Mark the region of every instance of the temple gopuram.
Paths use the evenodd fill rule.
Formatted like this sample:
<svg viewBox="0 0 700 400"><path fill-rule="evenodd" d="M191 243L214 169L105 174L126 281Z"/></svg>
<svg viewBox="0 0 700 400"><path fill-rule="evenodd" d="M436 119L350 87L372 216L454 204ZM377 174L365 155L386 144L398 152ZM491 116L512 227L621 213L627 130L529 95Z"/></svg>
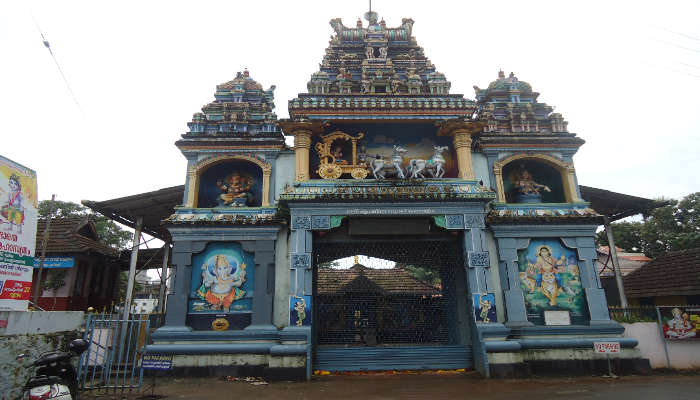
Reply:
<svg viewBox="0 0 700 400"><path fill-rule="evenodd" d="M185 186L171 189L179 204L153 231L171 242L175 278L168 295L166 323L154 333L147 352L173 355L173 368L186 374L231 374L304 379L316 371L471 369L487 377L523 376L554 370L590 372L608 364L592 350L594 341L616 341L622 348L615 361L616 370L635 370L644 366L633 338L623 337L624 328L609 318L607 303L596 268L595 234L604 217L583 199L572 158L584 141L567 130L567 122L547 104L541 103L531 85L511 73L498 72L484 89L475 86L474 99L450 92L451 83L428 58L412 34L413 20L405 17L399 27L389 27L372 10L350 27L337 18L329 21L334 32L317 71L311 73L306 92L288 101L289 119L278 119L274 112L274 85L266 91L247 69L216 88L213 100L194 115L186 133L175 143L187 160ZM294 147L285 146L285 136L294 138Z"/></svg>

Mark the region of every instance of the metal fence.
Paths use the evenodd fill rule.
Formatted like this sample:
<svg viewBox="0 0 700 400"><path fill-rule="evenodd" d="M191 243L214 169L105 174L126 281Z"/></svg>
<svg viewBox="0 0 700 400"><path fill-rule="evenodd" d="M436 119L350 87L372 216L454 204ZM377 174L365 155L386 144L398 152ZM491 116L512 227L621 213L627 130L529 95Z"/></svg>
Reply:
<svg viewBox="0 0 700 400"><path fill-rule="evenodd" d="M88 314L86 321L84 337L91 345L81 357L78 372L79 388L87 390L125 390L141 387L143 375L141 364L141 356L143 347L148 343L150 331L150 320L148 315L132 315L130 319L124 320L119 315L111 314Z"/></svg>
<svg viewBox="0 0 700 400"><path fill-rule="evenodd" d="M656 307L650 306L621 308L623 307L610 306L609 309L609 314L611 319L619 322L631 323L636 322L657 322L657 312Z"/></svg>

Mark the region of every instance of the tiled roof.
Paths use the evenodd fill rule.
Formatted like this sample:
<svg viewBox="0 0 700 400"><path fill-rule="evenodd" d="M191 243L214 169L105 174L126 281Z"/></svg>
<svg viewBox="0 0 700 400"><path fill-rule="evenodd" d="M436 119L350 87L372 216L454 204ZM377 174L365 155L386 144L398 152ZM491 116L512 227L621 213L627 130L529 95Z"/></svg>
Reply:
<svg viewBox="0 0 700 400"><path fill-rule="evenodd" d="M700 248L687 250L670 252L651 261L624 278L624 285L627 296L632 298L681 295L700 295Z"/></svg>
<svg viewBox="0 0 700 400"><path fill-rule="evenodd" d="M437 295L442 292L439 288L417 280L403 267L397 267L389 269L374 269L357 264L348 269L319 268L317 284L319 294L332 294L341 291L349 290L354 291L377 291L387 294Z"/></svg>
<svg viewBox="0 0 700 400"><path fill-rule="evenodd" d="M647 262L652 260L648 257L641 253L629 253L618 247L616 247L622 276L625 276L638 269ZM609 246L602 246L597 249L598 255L597 265L600 276L614 276L612 260L609 260Z"/></svg>
<svg viewBox="0 0 700 400"><path fill-rule="evenodd" d="M48 241L46 251L47 254L65 253L81 253L90 251L105 255L117 256L117 251L111 247L100 242L97 236L94 224L88 216L53 218L50 223ZM37 232L35 253L39 255L42 250L42 243L46 226L46 219L39 219L37 226Z"/></svg>

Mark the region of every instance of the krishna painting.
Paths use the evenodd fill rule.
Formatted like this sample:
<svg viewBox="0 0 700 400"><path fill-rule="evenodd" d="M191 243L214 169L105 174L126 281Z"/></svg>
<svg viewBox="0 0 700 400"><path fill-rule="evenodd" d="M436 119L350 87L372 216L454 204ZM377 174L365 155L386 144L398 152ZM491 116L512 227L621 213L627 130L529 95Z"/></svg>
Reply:
<svg viewBox="0 0 700 400"><path fill-rule="evenodd" d="M582 315L584 311L584 302L577 258L575 251L565 248L558 239L533 239L527 248L519 251L519 276L527 310L529 315L542 315L542 311L547 309L558 310L566 309L572 312L572 316Z"/></svg>

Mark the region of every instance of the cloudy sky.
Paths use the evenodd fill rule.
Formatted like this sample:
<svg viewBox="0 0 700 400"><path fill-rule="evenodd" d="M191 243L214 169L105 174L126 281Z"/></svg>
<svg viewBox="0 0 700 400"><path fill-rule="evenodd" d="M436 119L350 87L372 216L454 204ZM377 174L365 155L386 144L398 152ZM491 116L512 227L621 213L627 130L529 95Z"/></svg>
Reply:
<svg viewBox="0 0 700 400"><path fill-rule="evenodd" d="M8 1L0 4L0 110L3 142L0 154L38 171L40 200L55 194L62 200L103 200L185 183L185 160L173 144L185 131L192 114L213 99L215 85L232 79L244 66L266 88L275 83L278 117L288 117L286 101L305 89L310 74L317 70L332 31L327 21L338 16L350 27L367 9L367 1L50 1ZM575 158L579 183L640 196L679 198L700 189L700 2L493 1L483 2L374 0L373 7L390 27L399 25L403 16L415 19L413 34L434 64L452 83L452 92L474 98L473 85L483 87L496 78L499 68L515 74L541 93L540 100L554 106L569 122L569 129L587 141ZM44 33L75 95L75 101L43 43L37 25Z"/></svg>

